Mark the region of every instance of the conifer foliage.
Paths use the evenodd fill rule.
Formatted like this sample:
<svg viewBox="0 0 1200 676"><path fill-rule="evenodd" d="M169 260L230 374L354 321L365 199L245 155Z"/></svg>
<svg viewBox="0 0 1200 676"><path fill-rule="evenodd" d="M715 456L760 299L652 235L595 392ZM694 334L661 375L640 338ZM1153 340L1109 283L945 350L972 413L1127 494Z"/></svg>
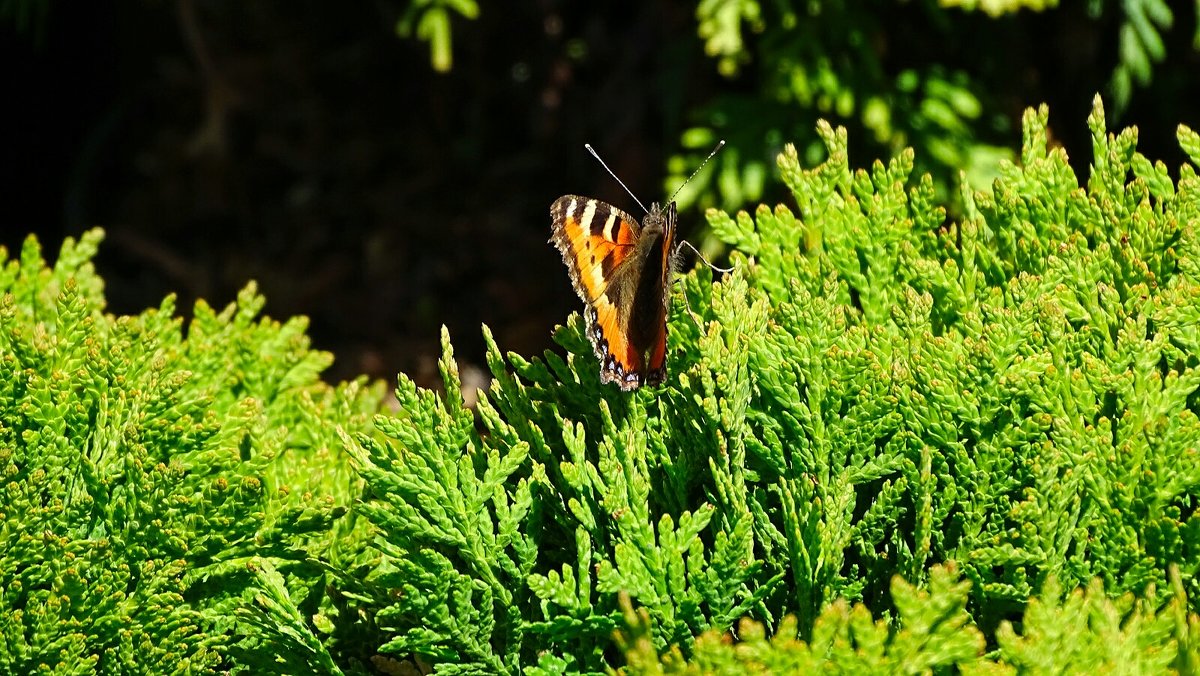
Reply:
<svg viewBox="0 0 1200 676"><path fill-rule="evenodd" d="M310 349L303 319L281 323L257 318L265 302L251 284L222 312L199 302L185 331L171 298L137 316L114 317L104 313L103 287L90 262L103 235L96 230L65 243L53 268L45 265L37 241L28 238L17 260L0 257L0 673L115 674L209 673L278 662L279 645L262 645L260 633L235 623L235 611L254 609L258 561L287 572L292 594L317 605L322 578L310 562L354 551L354 531L336 524L358 495L360 480L338 456L337 425L365 430L382 394L356 383L332 389L316 379L332 357Z"/></svg>
<svg viewBox="0 0 1200 676"><path fill-rule="evenodd" d="M384 651L430 655L446 673L590 673L614 665L607 638L619 628L631 667L653 654L676 666L706 653L694 637L751 620L744 639L764 650L761 625L785 647L797 638L818 664L838 641L876 646L881 674L977 662L991 643L990 659L1005 667L1123 664L1119 654L1089 654L1070 664L1046 632L1075 622L1083 632L1126 631L1123 647L1150 666L1184 669L1194 661L1200 534L1200 420L1197 416L1200 183L1191 164L1178 177L1136 151L1137 130L1109 134L1099 98L1090 117L1094 156L1089 177L1079 181L1062 150L1048 144L1045 108L1025 114L1020 164L1004 163L993 185L963 191L967 217L949 222L928 176L914 177L912 151L862 171L848 167L846 131L820 125L829 159L807 170L789 146L778 165L797 205L707 215L714 232L732 247L735 272L714 284L706 269L684 276L671 321L669 384L629 395L602 386L578 316L556 335L568 357L504 358L488 334L494 385L480 399L477 421L462 405L448 337L444 338L445 400L401 380L401 415L378 420L384 438L349 440L371 491L366 514L380 529L378 546L389 560L384 586L397 590L378 619L395 637ZM1199 137L1182 125L1177 136L1195 165L1200 165ZM1083 650L1114 650L1117 644L1094 636ZM1062 589L1088 588L1086 596L1061 595ZM1121 620L1159 627L1136 631Z"/></svg>
<svg viewBox="0 0 1200 676"><path fill-rule="evenodd" d="M1137 130L1108 133L1099 99L1091 116L1092 168L1082 181L1047 137L1045 108L1025 114L1020 162L1003 164L992 185L961 190L966 217L949 220L928 176L915 176L912 151L862 171L849 168L846 131L820 125L827 161L806 169L789 146L778 165L795 203L736 213L708 212L709 224L731 248L734 271L715 283L707 268L683 275L671 306L668 383L630 393L604 386L578 314L556 333L564 353L504 356L485 328L493 384L467 409L448 335L443 334L442 394L399 377L396 410L380 415L381 388L320 383L329 355L310 349L303 320L266 320L253 284L221 313L200 302L185 323L171 299L134 317L105 315L102 285L91 266L100 232L67 243L51 268L32 238L0 273L0 673L402 673L404 660L450 674L662 673L1195 671L1200 667L1200 451L1200 135L1181 125L1176 136L1192 163L1173 171L1136 152Z"/></svg>

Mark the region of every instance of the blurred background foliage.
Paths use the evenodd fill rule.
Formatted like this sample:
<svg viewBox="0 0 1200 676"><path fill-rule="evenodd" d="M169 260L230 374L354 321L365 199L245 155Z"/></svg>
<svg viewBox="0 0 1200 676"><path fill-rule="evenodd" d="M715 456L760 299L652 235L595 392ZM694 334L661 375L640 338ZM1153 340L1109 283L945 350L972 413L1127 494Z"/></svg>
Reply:
<svg viewBox="0 0 1200 676"><path fill-rule="evenodd" d="M550 329L577 306L557 255L547 243L550 202L565 192L599 196L636 214L634 202L581 150L589 141L644 202L671 194L720 137L729 145L680 195L684 235L704 242L697 206L739 207L787 199L769 178L782 145L793 141L808 165L823 157L814 122L821 117L850 128L852 165L861 166L910 146L954 214L959 181L984 186L1019 144L1019 116L1026 106L1050 103L1052 141L1065 147L1078 171L1088 166L1085 119L1094 93L1104 93L1113 125L1140 125L1140 150L1175 167L1182 160L1173 136L1178 122L1200 127L1200 2L1004 0L839 1L733 0L585 3L556 0L385 0L351 4L296 0L138 0L68 3L49 0L0 0L6 108L1 242L11 248L32 231L53 251L62 238L101 224L111 239L98 264L113 312L136 313L174 290L187 308L197 296L225 304L248 279L258 279L274 316L310 315L315 343L339 357L329 377L413 375L420 384L434 381L439 324L454 333L468 386L484 353L478 324L490 324L501 346L529 355L550 346Z"/></svg>

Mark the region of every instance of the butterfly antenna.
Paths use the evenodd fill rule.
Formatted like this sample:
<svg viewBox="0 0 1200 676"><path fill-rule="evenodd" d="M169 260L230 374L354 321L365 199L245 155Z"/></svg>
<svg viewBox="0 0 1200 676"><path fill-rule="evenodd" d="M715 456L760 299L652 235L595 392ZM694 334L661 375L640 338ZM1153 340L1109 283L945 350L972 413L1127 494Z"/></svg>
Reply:
<svg viewBox="0 0 1200 676"><path fill-rule="evenodd" d="M672 195L668 202L673 201L680 190L690 182L716 153L722 149L725 144L725 140L722 139L706 158L680 186Z"/></svg>
<svg viewBox="0 0 1200 676"><path fill-rule="evenodd" d="M637 197L606 164L588 142L584 144L587 150L626 191L639 205L644 212L649 212Z"/></svg>
<svg viewBox="0 0 1200 676"><path fill-rule="evenodd" d="M686 245L712 270L726 274L732 272L735 268L732 267L728 268L723 268L716 266L706 259L696 247L686 240L680 239L680 245Z"/></svg>

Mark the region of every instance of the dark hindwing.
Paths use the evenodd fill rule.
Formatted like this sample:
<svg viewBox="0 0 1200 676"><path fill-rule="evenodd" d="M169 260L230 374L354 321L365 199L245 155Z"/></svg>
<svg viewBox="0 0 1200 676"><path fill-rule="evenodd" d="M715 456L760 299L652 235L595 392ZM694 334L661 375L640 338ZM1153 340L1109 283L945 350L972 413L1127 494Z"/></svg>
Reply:
<svg viewBox="0 0 1200 676"><path fill-rule="evenodd" d="M660 385L666 378L667 315L674 263L674 241L676 229L676 204L670 201L664 213L657 204L651 205L649 213L643 222L643 236L640 244L646 250L638 256L642 262L638 271L636 288L630 319L630 340L639 354L645 355L643 370L645 384Z"/></svg>

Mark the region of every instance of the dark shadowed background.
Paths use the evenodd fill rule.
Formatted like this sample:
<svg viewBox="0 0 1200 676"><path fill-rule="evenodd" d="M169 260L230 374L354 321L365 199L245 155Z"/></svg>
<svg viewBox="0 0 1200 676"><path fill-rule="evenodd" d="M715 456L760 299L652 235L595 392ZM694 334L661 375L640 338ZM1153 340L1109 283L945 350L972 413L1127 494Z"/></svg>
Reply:
<svg viewBox="0 0 1200 676"><path fill-rule="evenodd" d="M858 166L909 144L922 150L941 82L965 82L984 108L972 118L968 106L951 111L976 126L951 137L1002 150L1019 146L1022 108L1048 101L1054 133L1080 171L1091 158L1084 122L1093 93L1111 91L1121 32L1130 20L1111 3L1078 3L1041 13L1026 11L995 18L925 3L798 3L791 25L764 9L762 21L733 26L745 41L732 62L707 54L694 2L483 1L474 20L451 14L453 67L443 74L431 66L429 45L395 30L411 3L203 0L52 3L9 1L0 3L5 111L0 242L12 250L32 231L52 255L64 238L98 225L109 233L98 262L113 313L134 314L175 292L185 313L197 297L223 307L248 280L257 280L273 318L308 315L315 344L337 355L330 380L366 374L389 379L402 370L427 385L435 375L439 325L448 325L461 361L482 365L481 323L489 324L502 348L532 355L551 346L551 329L579 306L549 237L549 203L568 191L607 199L635 214L638 208L581 148L589 141L643 201L660 200L666 187L703 149L685 149L688 129L731 138L720 196L699 202L732 208L747 202L787 200L772 178L756 189L739 166L769 167L782 142L813 143L812 121L821 116L848 127ZM1177 168L1176 123L1199 127L1195 4L1178 2L1150 81L1134 85L1116 123L1141 125L1141 151ZM852 104L796 81L795 64L832 63L824 72L852 73L839 82ZM869 113L872 94L892 112L889 136ZM703 219L695 202L682 216L683 235L698 235ZM929 169L956 177L956 154ZM820 38L824 55L804 50Z"/></svg>

